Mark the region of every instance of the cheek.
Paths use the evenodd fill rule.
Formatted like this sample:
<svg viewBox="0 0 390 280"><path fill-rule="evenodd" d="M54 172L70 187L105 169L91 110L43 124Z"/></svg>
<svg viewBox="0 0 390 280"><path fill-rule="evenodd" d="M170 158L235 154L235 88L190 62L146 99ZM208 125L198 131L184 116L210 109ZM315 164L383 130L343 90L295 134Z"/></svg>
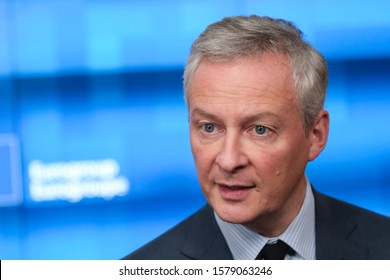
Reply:
<svg viewBox="0 0 390 280"><path fill-rule="evenodd" d="M298 141L296 142L286 142L282 144L273 147L269 147L259 152L257 157L252 157L252 162L255 166L256 172L261 179L273 181L273 180L280 181L287 179L286 177L292 175L296 176L296 173L303 173L307 162L307 156L305 152L307 149L307 147Z"/></svg>
<svg viewBox="0 0 390 280"><path fill-rule="evenodd" d="M248 157L250 161L254 166L257 172L262 174L271 176L276 174L277 170L283 167L285 163L288 156L285 145L281 145L280 143L277 145L264 145L255 147L250 150L251 152L247 153Z"/></svg>
<svg viewBox="0 0 390 280"><path fill-rule="evenodd" d="M295 149L291 151L285 156L280 159L280 165L279 163L280 168L276 175L278 181L282 182L286 186L295 186L301 179L305 172L306 167L307 163L307 157L305 153L305 146L298 147L297 145Z"/></svg>
<svg viewBox="0 0 390 280"><path fill-rule="evenodd" d="M195 139L191 138L191 148L196 167L199 177L204 177L210 170L212 166L213 160L213 154L211 149L201 144Z"/></svg>
<svg viewBox="0 0 390 280"><path fill-rule="evenodd" d="M277 192L280 186L285 179L286 174L288 174L288 168L283 157L275 153L265 156L256 160L254 163L252 160L256 175L259 185L259 192L268 192L272 193Z"/></svg>

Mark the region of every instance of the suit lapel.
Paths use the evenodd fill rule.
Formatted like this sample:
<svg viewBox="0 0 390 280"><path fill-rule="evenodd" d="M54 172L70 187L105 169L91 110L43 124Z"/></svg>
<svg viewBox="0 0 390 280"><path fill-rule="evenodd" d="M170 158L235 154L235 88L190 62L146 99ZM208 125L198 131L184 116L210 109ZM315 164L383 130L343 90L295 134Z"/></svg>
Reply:
<svg viewBox="0 0 390 280"><path fill-rule="evenodd" d="M224 237L217 224L214 215L212 208L207 204L194 218L190 230L182 248L182 253L190 258L195 259L233 259L230 251Z"/></svg>
<svg viewBox="0 0 390 280"><path fill-rule="evenodd" d="M316 223L316 255L317 259L329 259L333 260L348 259L368 259L369 250L363 245L353 242L350 238L358 228L358 225L349 217L345 215L343 208L339 207L335 200L325 196L313 190L315 199Z"/></svg>
<svg viewBox="0 0 390 280"><path fill-rule="evenodd" d="M368 259L369 253L368 248L355 242L351 238L358 227L357 223L350 217L344 213L344 208L340 206L340 203L333 199L317 192L313 189L315 201L316 221L316 258L320 260L328 259L332 260L351 259ZM192 259L233 259L232 255L223 235L216 222L212 208L208 204L194 217L192 224L182 248L181 253Z"/></svg>

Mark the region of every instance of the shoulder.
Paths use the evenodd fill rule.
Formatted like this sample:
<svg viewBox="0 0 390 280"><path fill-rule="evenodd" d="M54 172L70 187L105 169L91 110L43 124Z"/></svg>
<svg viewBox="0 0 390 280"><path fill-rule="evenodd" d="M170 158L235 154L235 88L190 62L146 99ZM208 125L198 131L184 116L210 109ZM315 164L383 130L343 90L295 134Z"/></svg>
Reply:
<svg viewBox="0 0 390 280"><path fill-rule="evenodd" d="M379 226L383 226L385 230L390 230L390 217L385 216L363 208L357 206L328 196L318 192L314 191L315 200L316 206L316 211L320 216L325 217L332 217L333 220L339 221L347 219L363 225L370 225L376 228Z"/></svg>
<svg viewBox="0 0 390 280"><path fill-rule="evenodd" d="M368 210L325 195L314 190L315 203L317 236L324 240L330 240L329 236L334 239L338 237L348 241L350 245L355 244L365 248L369 253L367 258L380 259L390 259L390 251L387 249L390 248L390 218Z"/></svg>
<svg viewBox="0 0 390 280"><path fill-rule="evenodd" d="M167 259L191 259L191 258L182 253L182 249L187 240L190 233L194 234L194 230L197 231L201 230L198 224L207 223L208 220L213 219L213 211L210 206L206 205L198 211L171 229L145 245L139 249L123 258L126 260L139 260L154 259L158 260Z"/></svg>

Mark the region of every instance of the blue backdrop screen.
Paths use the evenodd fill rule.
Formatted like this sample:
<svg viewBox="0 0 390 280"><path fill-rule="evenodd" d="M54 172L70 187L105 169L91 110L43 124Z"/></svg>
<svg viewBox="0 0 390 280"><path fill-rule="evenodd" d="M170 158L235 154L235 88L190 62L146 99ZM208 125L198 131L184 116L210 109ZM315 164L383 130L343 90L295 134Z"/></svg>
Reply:
<svg viewBox="0 0 390 280"><path fill-rule="evenodd" d="M190 148L187 110L182 94L182 80L183 68L191 43L207 25L225 16L256 13L293 20L304 32L308 40L327 57L330 75L326 105L331 117L331 127L328 145L319 158L309 164L307 174L316 188L328 194L390 216L390 159L388 122L390 118L390 19L387 12L390 8L387 2L344 1L342 5L336 1L323 4L300 0L289 8L285 1L224 1L223 5L208 1L91 1L7 0L0 3L0 33L0 259L118 259L155 237L203 205L205 201L199 187ZM341 12L336 14L334 7L337 3ZM348 8L352 5L357 9L352 14ZM311 8L312 15L302 12Z"/></svg>

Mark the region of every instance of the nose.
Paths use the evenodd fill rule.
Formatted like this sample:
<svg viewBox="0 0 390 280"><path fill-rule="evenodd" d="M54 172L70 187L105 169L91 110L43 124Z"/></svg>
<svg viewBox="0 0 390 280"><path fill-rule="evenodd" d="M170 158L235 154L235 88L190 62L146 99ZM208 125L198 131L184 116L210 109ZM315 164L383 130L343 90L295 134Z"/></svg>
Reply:
<svg viewBox="0 0 390 280"><path fill-rule="evenodd" d="M247 156L243 152L243 144L238 133L234 132L227 132L221 144L220 150L216 158L216 164L224 171L228 173L235 173L244 168L249 164L249 160Z"/></svg>

